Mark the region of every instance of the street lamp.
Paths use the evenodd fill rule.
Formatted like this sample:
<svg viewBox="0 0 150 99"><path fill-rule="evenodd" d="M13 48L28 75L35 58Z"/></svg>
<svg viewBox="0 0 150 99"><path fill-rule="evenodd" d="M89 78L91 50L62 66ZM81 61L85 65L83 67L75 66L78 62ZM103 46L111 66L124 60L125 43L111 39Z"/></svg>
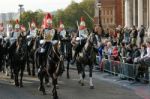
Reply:
<svg viewBox="0 0 150 99"><path fill-rule="evenodd" d="M101 19L102 21L101 16L101 11L102 5L100 1L97 3L97 7L99 8L99 26L100 26L102 31L101 32L101 36L104 36L104 30L102 24L102 23Z"/></svg>
<svg viewBox="0 0 150 99"><path fill-rule="evenodd" d="M21 20L21 12L23 5L21 4L18 5L20 9L20 22Z"/></svg>
<svg viewBox="0 0 150 99"><path fill-rule="evenodd" d="M97 6L99 9L99 23L100 27L102 27L101 18L101 3L99 2L98 1Z"/></svg>

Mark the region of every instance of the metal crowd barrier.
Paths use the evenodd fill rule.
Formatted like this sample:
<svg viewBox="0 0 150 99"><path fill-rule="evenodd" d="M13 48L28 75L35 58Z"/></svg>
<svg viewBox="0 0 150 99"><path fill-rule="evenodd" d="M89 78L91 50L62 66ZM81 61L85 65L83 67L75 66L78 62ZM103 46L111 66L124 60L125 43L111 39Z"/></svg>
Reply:
<svg viewBox="0 0 150 99"><path fill-rule="evenodd" d="M131 64L125 63L118 61L111 60L107 59L103 59L102 62L103 71L108 72L108 73L113 75L118 76L121 78L124 78L131 79L135 80L136 77L138 72L138 68L139 64ZM149 81L149 71L146 78L141 78L147 81Z"/></svg>

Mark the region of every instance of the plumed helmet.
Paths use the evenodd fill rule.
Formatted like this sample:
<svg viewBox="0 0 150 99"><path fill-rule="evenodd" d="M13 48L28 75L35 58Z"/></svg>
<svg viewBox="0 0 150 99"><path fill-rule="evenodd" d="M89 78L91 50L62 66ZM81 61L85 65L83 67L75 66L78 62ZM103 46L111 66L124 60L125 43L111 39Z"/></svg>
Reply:
<svg viewBox="0 0 150 99"><path fill-rule="evenodd" d="M64 25L62 21L60 21L60 26L59 27L61 30L64 29L65 26Z"/></svg>
<svg viewBox="0 0 150 99"><path fill-rule="evenodd" d="M86 25L83 17L81 17L80 21L80 25L79 29L82 30L86 28Z"/></svg>
<svg viewBox="0 0 150 99"><path fill-rule="evenodd" d="M47 13L46 18L47 22L46 20L47 24L52 24L52 15L49 13Z"/></svg>
<svg viewBox="0 0 150 99"><path fill-rule="evenodd" d="M15 29L19 29L20 27L18 19L16 20Z"/></svg>
<svg viewBox="0 0 150 99"><path fill-rule="evenodd" d="M35 21L32 20L31 25L31 27L36 27L36 25Z"/></svg>

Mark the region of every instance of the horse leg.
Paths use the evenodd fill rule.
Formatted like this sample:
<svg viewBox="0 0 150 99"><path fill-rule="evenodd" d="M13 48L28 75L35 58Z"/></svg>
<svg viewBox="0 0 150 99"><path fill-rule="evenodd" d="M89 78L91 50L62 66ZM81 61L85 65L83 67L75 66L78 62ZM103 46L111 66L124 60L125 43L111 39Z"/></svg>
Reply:
<svg viewBox="0 0 150 99"><path fill-rule="evenodd" d="M92 77L92 73L93 67L92 65L89 65L89 71L90 83L89 81L90 85L90 89L94 89L93 81Z"/></svg>
<svg viewBox="0 0 150 99"><path fill-rule="evenodd" d="M67 79L71 78L70 77L69 72L69 65L70 61L68 59L67 61Z"/></svg>
<svg viewBox="0 0 150 99"><path fill-rule="evenodd" d="M81 83L82 77L81 70L82 72L81 63L80 65L78 61L76 64L79 77L79 81L78 81L80 85Z"/></svg>
<svg viewBox="0 0 150 99"><path fill-rule="evenodd" d="M85 68L82 64L81 66L82 70L81 83L81 85L84 86L85 73Z"/></svg>
<svg viewBox="0 0 150 99"><path fill-rule="evenodd" d="M33 59L32 65L33 63L32 70L32 76L35 76L35 63Z"/></svg>
<svg viewBox="0 0 150 99"><path fill-rule="evenodd" d="M49 76L46 72L45 77L45 83L47 87L50 87Z"/></svg>
<svg viewBox="0 0 150 99"><path fill-rule="evenodd" d="M40 84L40 88L39 86L38 90L43 92L43 95L47 95L46 94L43 82L44 76L44 72L42 72L42 69L39 73Z"/></svg>
<svg viewBox="0 0 150 99"><path fill-rule="evenodd" d="M15 86L18 87L19 85L18 77L19 71L16 69L18 68L14 69L14 73L15 77L14 82L15 80Z"/></svg>
<svg viewBox="0 0 150 99"><path fill-rule="evenodd" d="M56 86L57 82L57 78L52 77L53 88L52 92L53 96L53 99L58 99L57 89Z"/></svg>
<svg viewBox="0 0 150 99"><path fill-rule="evenodd" d="M31 75L30 65L29 61L29 57L28 56L27 63L27 69L28 75Z"/></svg>
<svg viewBox="0 0 150 99"><path fill-rule="evenodd" d="M25 65L21 65L24 67L21 67L20 80L20 87L23 87L23 80L22 82L23 76Z"/></svg>
<svg viewBox="0 0 150 99"><path fill-rule="evenodd" d="M13 68L14 70L13 66L14 67L12 63L11 63L10 67L11 75L11 79L14 79L14 71Z"/></svg>

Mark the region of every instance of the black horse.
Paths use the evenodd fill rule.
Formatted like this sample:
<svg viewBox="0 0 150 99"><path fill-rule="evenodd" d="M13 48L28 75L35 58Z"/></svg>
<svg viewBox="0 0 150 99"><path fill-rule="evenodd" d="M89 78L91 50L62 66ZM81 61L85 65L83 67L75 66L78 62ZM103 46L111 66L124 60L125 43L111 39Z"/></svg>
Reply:
<svg viewBox="0 0 150 99"><path fill-rule="evenodd" d="M4 40L1 36L0 41L0 71L4 70L3 69L4 56L4 53L5 49L4 51L3 40Z"/></svg>
<svg viewBox="0 0 150 99"><path fill-rule="evenodd" d="M67 77L69 80L70 77L69 72L69 68L70 62L72 58L72 50L71 37L70 37L68 32L67 31L66 38L62 39L60 39L60 52L63 57L64 62L66 59L67 63ZM62 69L66 69L65 68L63 65L64 68ZM62 64L64 65L66 64Z"/></svg>
<svg viewBox="0 0 150 99"><path fill-rule="evenodd" d="M95 60L94 61L95 57L94 59L95 55L95 50L96 52L95 47L97 40L96 42L95 34L93 33L91 33L88 38L86 42L86 43L82 49L82 50L79 54L76 59L77 69L80 76L79 84L80 82L82 86L83 84L84 86L85 71L85 66L87 65L89 66L89 70L90 84L90 88L93 89L94 87L92 79L92 76L93 64Z"/></svg>
<svg viewBox="0 0 150 99"><path fill-rule="evenodd" d="M26 37L24 36L22 36L20 35L17 40L13 45L11 49L9 50L12 52L9 52L11 57L11 67L13 71L15 84L17 86L23 87L23 83L22 81L23 75L25 68L27 51ZM18 81L19 71L20 73L20 82Z"/></svg>
<svg viewBox="0 0 150 99"><path fill-rule="evenodd" d="M36 38L32 38L30 39L32 40L28 41L27 52L27 67L28 75L31 75L30 62L32 65L32 76L35 76L35 67L34 54L37 48L36 43L37 45L37 39Z"/></svg>
<svg viewBox="0 0 150 99"><path fill-rule="evenodd" d="M41 50L39 49L37 50L35 54L36 65L39 65L37 66L38 68L38 76L40 80L40 85L39 90L43 92L43 94L46 94L44 85L43 81L44 79L47 75L52 78L52 82L53 86L54 86L52 91L53 95L53 97L54 99L58 99L57 91L56 89L57 79L60 74L61 76L62 71L61 73L62 69L61 71L62 67L61 69L62 66L61 66L63 62L63 60L62 56L60 56L58 49L58 43L54 45L50 43L49 47L50 45L50 47L47 52L46 54L41 53L40 54L38 50Z"/></svg>
<svg viewBox="0 0 150 99"><path fill-rule="evenodd" d="M6 73L7 76L9 76L9 72L10 68L9 69L10 65L9 52L10 42L9 37L5 37L4 39L3 48L3 55L4 53L3 58L3 72Z"/></svg>

